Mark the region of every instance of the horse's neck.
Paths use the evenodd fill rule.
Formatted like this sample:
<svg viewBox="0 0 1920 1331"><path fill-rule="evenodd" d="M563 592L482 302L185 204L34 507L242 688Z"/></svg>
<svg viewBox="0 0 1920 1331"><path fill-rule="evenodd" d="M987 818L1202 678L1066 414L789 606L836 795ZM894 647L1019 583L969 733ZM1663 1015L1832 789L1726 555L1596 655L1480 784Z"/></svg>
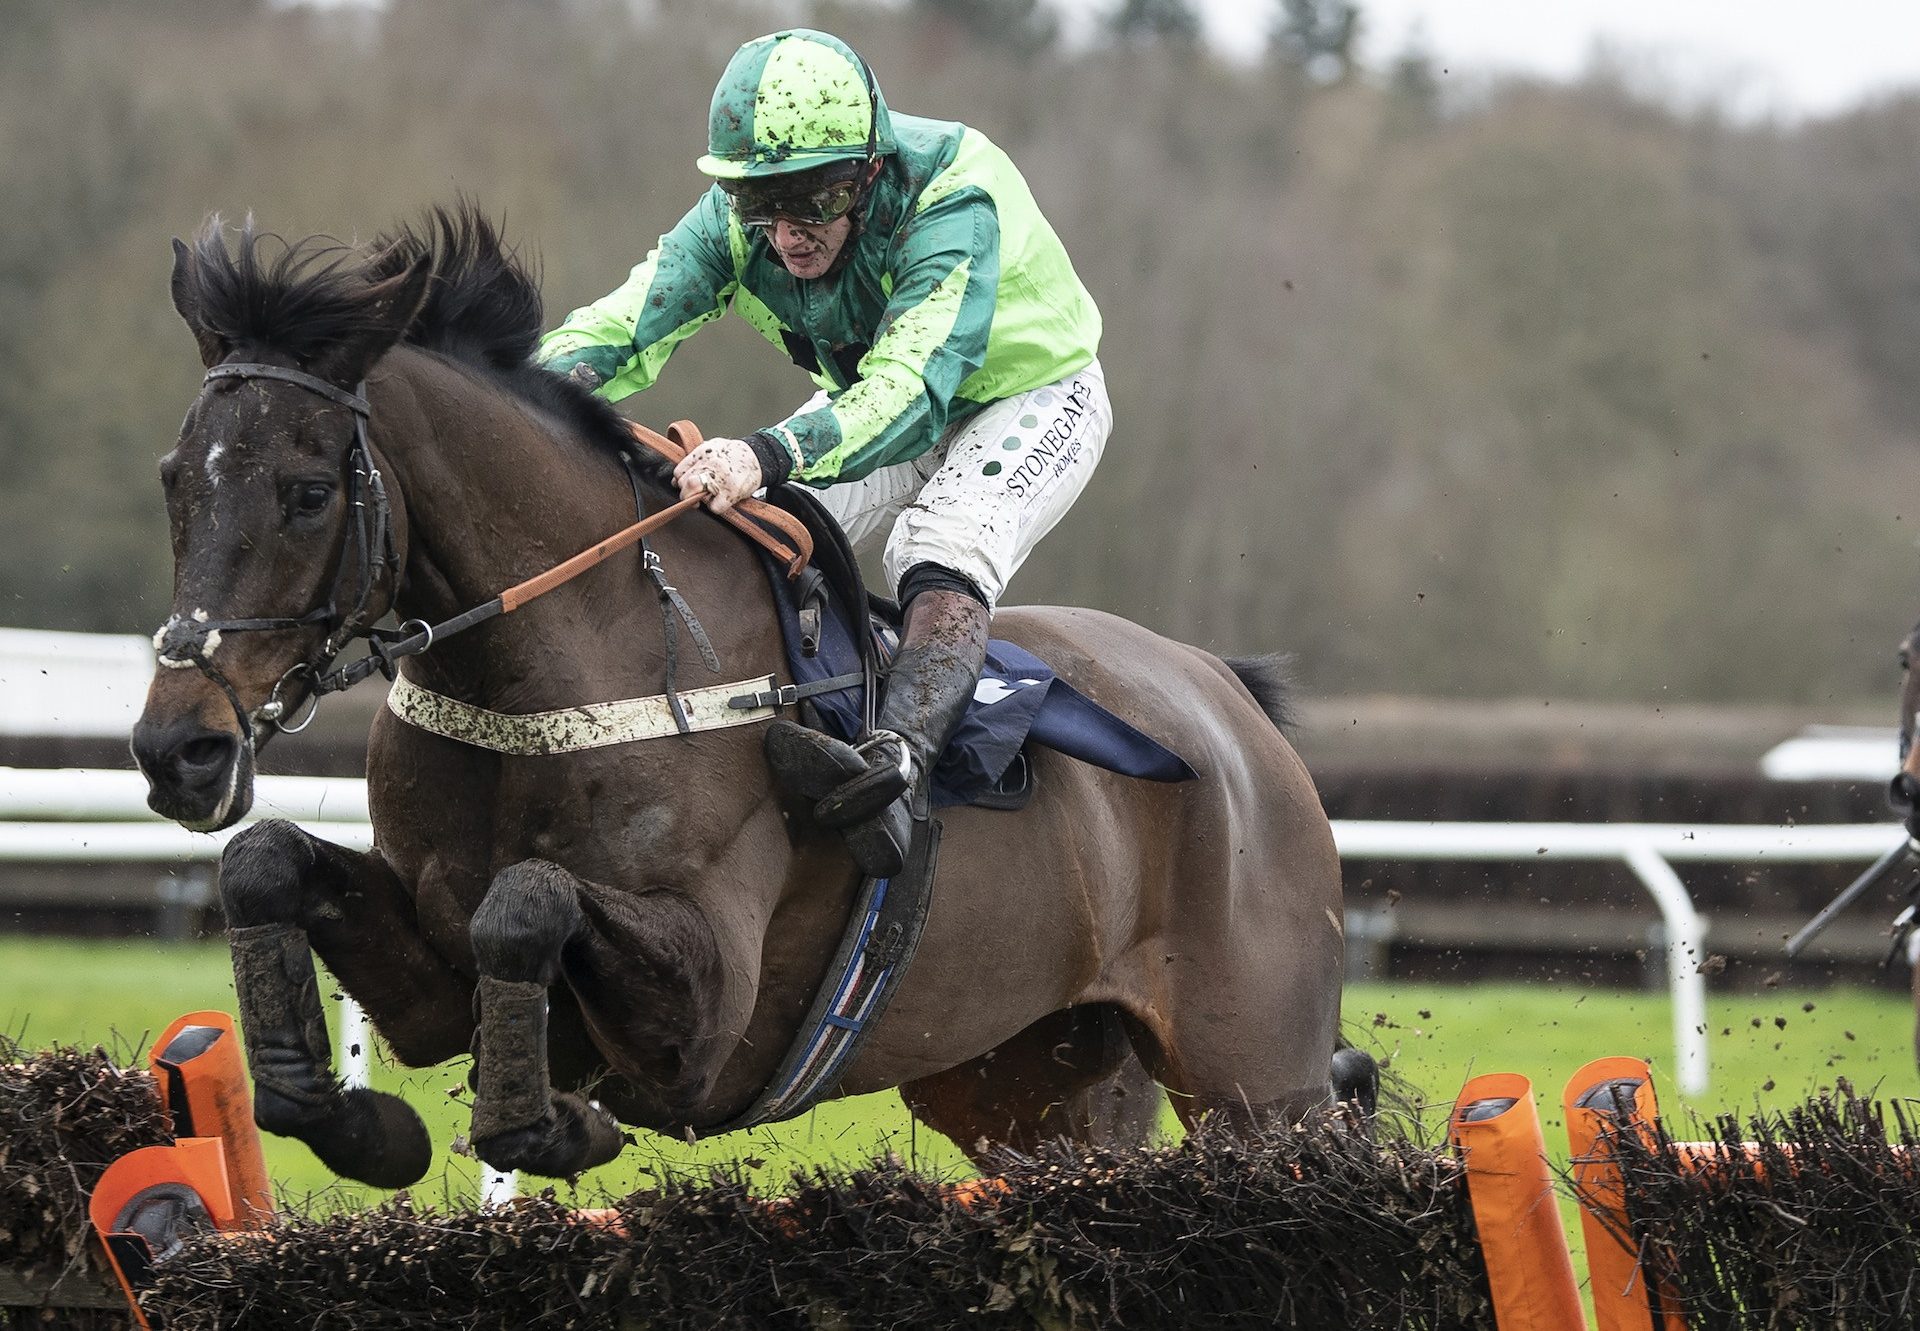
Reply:
<svg viewBox="0 0 1920 1331"><path fill-rule="evenodd" d="M373 443L382 465L392 473L406 561L396 611L433 622L491 599L508 586L569 556L630 509L631 501L619 487L617 463L551 437L520 404L436 358L402 348L384 362L386 384L374 382Z"/></svg>
<svg viewBox="0 0 1920 1331"><path fill-rule="evenodd" d="M394 430L381 461L395 473L396 507L403 510L405 565L395 611L403 619L438 623L491 600L505 589L555 566L635 520L633 495L618 461L575 440L560 438L529 409L431 356L402 352L390 357L393 409L376 400L374 420ZM417 662L421 681L513 712L607 697L611 674L628 684L661 676L666 632L653 587L638 574L638 552L624 552L502 619L436 646ZM779 632L763 597L741 594L742 579L759 577L743 545L701 518L679 520L653 538L668 571L705 623L735 679L776 670Z"/></svg>

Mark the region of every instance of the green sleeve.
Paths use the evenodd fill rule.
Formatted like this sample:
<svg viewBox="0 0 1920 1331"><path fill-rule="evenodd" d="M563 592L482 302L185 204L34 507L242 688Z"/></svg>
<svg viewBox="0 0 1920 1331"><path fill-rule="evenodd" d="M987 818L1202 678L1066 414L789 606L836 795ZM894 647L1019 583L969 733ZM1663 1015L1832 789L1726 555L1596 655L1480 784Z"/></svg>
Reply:
<svg viewBox="0 0 1920 1331"><path fill-rule="evenodd" d="M968 188L951 193L920 212L887 268L893 284L879 335L859 364L861 379L822 408L796 415L769 430L803 460L793 477L817 485L861 477L877 467L912 459L936 443L954 410L960 385L984 362L999 280L999 225L993 200L983 190Z"/></svg>
<svg viewBox="0 0 1920 1331"><path fill-rule="evenodd" d="M582 362L591 366L603 381L597 392L613 402L651 386L676 344L724 311L738 283L730 232L731 216L718 189L709 191L631 272L627 281L608 295L569 314L566 320L543 338L535 357L543 367L563 374Z"/></svg>

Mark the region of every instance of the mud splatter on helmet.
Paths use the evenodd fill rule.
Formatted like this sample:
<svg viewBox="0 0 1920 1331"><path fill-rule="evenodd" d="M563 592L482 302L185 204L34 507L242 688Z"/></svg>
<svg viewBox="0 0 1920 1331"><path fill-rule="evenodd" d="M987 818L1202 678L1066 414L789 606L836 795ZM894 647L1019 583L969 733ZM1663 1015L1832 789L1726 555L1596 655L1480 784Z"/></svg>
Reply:
<svg viewBox="0 0 1920 1331"><path fill-rule="evenodd" d="M863 59L837 38L811 29L791 29L746 42L732 57L713 94L709 123L709 152L696 163L703 173L725 180L779 176L841 162L861 162L896 149L889 112Z"/></svg>

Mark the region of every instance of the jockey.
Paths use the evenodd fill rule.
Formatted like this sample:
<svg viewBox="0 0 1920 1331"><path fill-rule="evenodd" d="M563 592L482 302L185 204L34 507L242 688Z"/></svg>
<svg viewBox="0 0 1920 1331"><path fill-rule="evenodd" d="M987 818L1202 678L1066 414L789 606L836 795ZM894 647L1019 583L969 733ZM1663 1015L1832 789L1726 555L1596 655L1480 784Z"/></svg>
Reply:
<svg viewBox="0 0 1920 1331"><path fill-rule="evenodd" d="M1112 424L1097 348L1101 325L1097 309L1012 161L980 132L957 123L890 113L863 59L832 35L798 28L747 42L729 62L711 100L708 153L697 165L717 182L611 294L571 314L541 342L539 362L616 401L651 385L675 345L730 306L811 375L820 390L785 419L738 439L712 438L688 453L673 474L684 498L703 493L714 512L782 481L811 485L859 550L885 540L883 568L906 619L874 732L857 746L780 722L768 736L769 756L784 777L804 768L829 790L813 807L817 822L842 829L863 869L880 876L897 871L911 813L924 817L927 774L958 723L980 677L991 609L1033 546L1063 516L1094 471Z"/></svg>

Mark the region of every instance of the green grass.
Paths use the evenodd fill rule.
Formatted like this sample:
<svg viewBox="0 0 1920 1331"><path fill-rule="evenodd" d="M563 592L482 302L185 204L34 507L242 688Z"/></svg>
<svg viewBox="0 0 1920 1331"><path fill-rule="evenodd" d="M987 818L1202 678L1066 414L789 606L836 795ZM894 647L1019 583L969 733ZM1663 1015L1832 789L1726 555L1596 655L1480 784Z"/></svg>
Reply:
<svg viewBox="0 0 1920 1331"><path fill-rule="evenodd" d="M82 941L0 936L0 1028L30 1048L55 1044L102 1045L128 1062L143 1062L152 1038L181 1014L202 1009L237 1010L225 944L219 940L169 945L136 940ZM696 1144L635 1129L639 1142L611 1164L584 1176L576 1186L556 1185L558 1196L573 1205L596 1205L648 1185L662 1173L715 1166L739 1170L774 1190L796 1169L859 1165L890 1151L931 1175L964 1175L974 1172L955 1146L915 1124L891 1092L833 1102L793 1121ZM402 1095L422 1114L437 1150L434 1170L411 1191L418 1200L455 1205L472 1203L478 1196L479 1168L475 1161L448 1148L467 1131L466 1058L431 1069L408 1069L380 1059L377 1045L372 1085ZM295 1209L365 1207L388 1194L339 1181L296 1141L266 1139L267 1167L283 1200Z"/></svg>
<svg viewBox="0 0 1920 1331"><path fill-rule="evenodd" d="M1352 1037L1373 1048L1432 1105L1431 1119L1441 1121L1466 1078L1480 1072L1519 1072L1533 1081L1550 1157L1565 1157L1560 1098L1567 1079L1590 1058L1622 1054L1646 1057L1654 1069L1663 1111L1678 1130L1693 1112L1749 1112L1797 1104L1846 1075L1861 1092L1884 1097L1920 1096L1911 1050L1912 1008L1902 993L1853 989L1710 994L1711 1086L1702 1097L1684 1098L1673 1081L1670 1010L1664 994L1503 984L1456 985L1386 983L1357 986L1346 994L1345 1014ZM187 1010L235 1008L225 949L218 940L172 946L140 941L79 941L0 937L0 1028L33 1045L103 1043L131 1059L162 1028ZM795 1168L858 1164L890 1150L931 1174L968 1173L963 1156L941 1137L916 1128L895 1095L887 1093L833 1103L792 1122L695 1145L647 1133L616 1162L559 1191L563 1199L588 1205L647 1184L661 1171L709 1165L743 1168L764 1186L775 1187ZM447 1148L466 1129L465 1060L427 1071L380 1065L374 1084L404 1095L425 1117L439 1153L435 1173L413 1192L423 1200L465 1203L475 1194L477 1167ZM378 1194L337 1183L298 1143L269 1141L268 1165L284 1197L330 1206L361 1206Z"/></svg>
<svg viewBox="0 0 1920 1331"><path fill-rule="evenodd" d="M1665 993L1499 984L1451 985L1382 983L1349 987L1343 1005L1350 1036L1372 1051L1425 1100L1429 1138L1436 1140L1462 1087L1470 1076L1491 1072L1521 1073L1532 1082L1549 1163L1558 1174L1566 1168L1568 1147L1562 1103L1567 1083L1587 1061L1607 1056L1639 1056L1651 1066L1662 1116L1678 1138L1701 1136L1700 1122L1728 1112L1741 1118L1802 1103L1846 1077L1860 1094L1884 1098L1920 1096L1920 1075L1913 1058L1913 1005L1903 992L1845 989L1708 993L1709 1085L1699 1096L1682 1095L1675 1077L1671 1006ZM1557 1200L1576 1279L1584 1290L1588 1266L1577 1205L1562 1187Z"/></svg>
<svg viewBox="0 0 1920 1331"><path fill-rule="evenodd" d="M1343 1006L1350 1033L1444 1110L1472 1074L1518 1072L1532 1080L1550 1149L1563 1126L1560 1105L1566 1083L1585 1062L1615 1054L1644 1058L1652 1067L1663 1115L1684 1124L1690 1114L1752 1113L1801 1103L1845 1076L1858 1092L1885 1098L1920 1096L1920 1075L1913 1058L1914 1007L1903 992L1854 988L1708 993L1709 1086L1701 1096L1684 1096L1676 1084L1671 1007L1664 993L1504 984L1456 985L1383 983L1349 988Z"/></svg>

